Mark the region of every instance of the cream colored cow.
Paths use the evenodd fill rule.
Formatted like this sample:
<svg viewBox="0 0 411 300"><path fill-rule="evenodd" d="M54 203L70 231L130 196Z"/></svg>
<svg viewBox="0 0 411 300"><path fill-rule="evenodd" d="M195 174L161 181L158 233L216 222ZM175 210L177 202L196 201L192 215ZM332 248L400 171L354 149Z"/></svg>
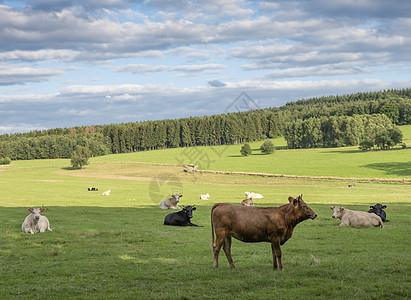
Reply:
<svg viewBox="0 0 411 300"><path fill-rule="evenodd" d="M384 228L383 223L380 217L375 214L361 211L355 211L347 209L343 207L337 206L330 206L330 208L333 212L332 218L337 218L341 220L340 226L351 226L374 227L378 227Z"/></svg>
<svg viewBox="0 0 411 300"><path fill-rule="evenodd" d="M44 205L40 208L29 208L28 210L30 213L25 219L22 225L22 231L26 233L30 233L33 234L37 232L44 232L48 230L51 231L50 224L48 219L46 216L42 216L41 213L45 211Z"/></svg>
<svg viewBox="0 0 411 300"><path fill-rule="evenodd" d="M245 192L245 196L248 198L253 199L260 199L264 197L260 194L252 192Z"/></svg>

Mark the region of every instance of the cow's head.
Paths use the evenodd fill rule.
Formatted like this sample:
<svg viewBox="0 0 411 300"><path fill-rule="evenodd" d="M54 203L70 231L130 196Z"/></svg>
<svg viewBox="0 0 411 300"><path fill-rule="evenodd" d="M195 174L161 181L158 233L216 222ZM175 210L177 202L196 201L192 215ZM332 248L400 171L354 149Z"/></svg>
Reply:
<svg viewBox="0 0 411 300"><path fill-rule="evenodd" d="M344 207L336 206L330 206L330 209L334 211L333 212L332 218L337 218L341 219L342 215L344 211Z"/></svg>
<svg viewBox="0 0 411 300"><path fill-rule="evenodd" d="M303 195L301 195L296 198L290 197L288 199L290 203L293 206L296 218L301 222L302 221L311 218L311 219L315 219L318 215L303 201L302 196Z"/></svg>
<svg viewBox="0 0 411 300"><path fill-rule="evenodd" d="M174 198L176 203L180 202L179 201L179 197L180 198L184 195L180 194L172 194L172 198Z"/></svg>
<svg viewBox="0 0 411 300"><path fill-rule="evenodd" d="M194 217L192 215L192 213L193 211L197 209L196 208L195 206L183 206L183 210L187 215L190 218Z"/></svg>
<svg viewBox="0 0 411 300"><path fill-rule="evenodd" d="M38 222L40 218L42 212L44 212L46 210L43 205L41 208L29 208L28 210L31 214L32 219L36 222Z"/></svg>
<svg viewBox="0 0 411 300"><path fill-rule="evenodd" d="M381 212L384 209L388 207L386 205L382 205L379 203L375 204L377 205L371 206L370 207L370 211L368 212L372 212L377 214Z"/></svg>

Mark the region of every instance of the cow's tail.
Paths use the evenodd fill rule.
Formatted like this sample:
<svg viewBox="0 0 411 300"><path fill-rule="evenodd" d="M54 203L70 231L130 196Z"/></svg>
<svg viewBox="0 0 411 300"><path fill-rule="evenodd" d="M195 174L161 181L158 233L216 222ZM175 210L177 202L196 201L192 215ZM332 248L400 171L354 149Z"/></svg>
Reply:
<svg viewBox="0 0 411 300"><path fill-rule="evenodd" d="M214 231L214 227L213 216L215 208L220 204L214 204L211 210L211 246L214 247L216 246L215 243Z"/></svg>

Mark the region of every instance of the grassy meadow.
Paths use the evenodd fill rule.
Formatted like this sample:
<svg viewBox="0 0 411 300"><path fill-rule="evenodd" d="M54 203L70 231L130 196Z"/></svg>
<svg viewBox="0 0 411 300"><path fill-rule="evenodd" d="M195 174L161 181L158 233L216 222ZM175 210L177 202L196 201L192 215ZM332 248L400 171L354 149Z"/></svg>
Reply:
<svg viewBox="0 0 411 300"><path fill-rule="evenodd" d="M159 150L92 158L89 165L80 170L72 169L68 160L13 161L11 165L0 168L0 298L47 299L245 299L406 299L411 297L410 270L411 184L367 182L362 178L411 179L411 150L375 151L361 152L354 148L296 150L286 150L284 139L273 139L278 150L270 156L260 155L257 149L251 157L239 157L241 145ZM271 249L268 243L248 244L233 240L232 255L237 268L231 271L222 250L220 254L220 269L214 271L211 247L210 210L213 203L220 202L241 203L245 190L263 194L265 198L255 200L256 206L278 206L286 203L288 196L296 196L302 193L305 201L318 215L318 219L305 221L297 226L291 239L282 247L284 271L273 271ZM376 202L387 204L387 218L391 221L382 228L339 228L339 220L332 219L329 205L342 205L348 208L365 211ZM197 205L192 222L204 227L171 227L162 225L164 218L170 211L159 210L158 205L172 191L182 192L181 205ZM328 176L346 178L341 180L316 180L292 178L186 173L179 163L195 163L202 169L229 171L261 172L302 176ZM54 231L33 235L21 233L21 225L30 206L47 206L46 214ZM411 126L403 126L405 143L411 145ZM200 193L209 193L211 197L209 201L197 199ZM98 192L86 191L91 186L99 188ZM109 189L112 195L103 197L102 192ZM250 144L256 150L262 142Z"/></svg>

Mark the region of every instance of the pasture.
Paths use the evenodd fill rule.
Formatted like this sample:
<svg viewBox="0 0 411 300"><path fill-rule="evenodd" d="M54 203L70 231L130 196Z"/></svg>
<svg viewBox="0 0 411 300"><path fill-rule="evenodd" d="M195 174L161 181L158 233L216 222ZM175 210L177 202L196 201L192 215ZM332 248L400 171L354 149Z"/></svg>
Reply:
<svg viewBox="0 0 411 300"><path fill-rule="evenodd" d="M280 150L269 156L259 155L257 150L251 157L239 157L240 144L228 147L199 147L195 149L169 149L92 158L91 164L80 170L71 170L69 160L16 161L0 169L0 293L1 299L27 298L68 299L208 299L274 299L405 299L410 297L411 287L410 202L411 184L367 182L357 178L411 178L410 150L359 152L353 148L302 150ZM232 253L237 269L231 270L222 251L220 255L220 268L214 271L211 247L210 210L213 203L220 202L240 203L246 191L262 193L265 198L255 200L256 206L277 206L287 203L287 197L302 194L305 201L318 215L317 219L304 221L296 227L293 237L282 247L284 271L273 271L271 249L268 243L246 244L233 239ZM330 205L342 205L352 209L366 211L377 202L387 205L387 218L391 221L382 228L346 228L338 226L340 222L331 218ZM192 222L204 227L169 227L163 225L164 217L172 211L159 210L158 205L173 190L183 192L180 204L197 206ZM198 158L197 164L200 168L214 170L261 172L296 175L345 177L345 180L320 180L189 173L183 172L183 167L173 164L197 162L188 158ZM53 232L32 234L23 234L20 228L29 207L43 204L48 208L44 214L49 218ZM198 200L198 194L210 193L210 200ZM111 189L111 196L103 196L102 191ZM98 192L86 191L91 186L99 188ZM279 139L273 142L278 148L283 142ZM250 145L256 150L261 142Z"/></svg>

